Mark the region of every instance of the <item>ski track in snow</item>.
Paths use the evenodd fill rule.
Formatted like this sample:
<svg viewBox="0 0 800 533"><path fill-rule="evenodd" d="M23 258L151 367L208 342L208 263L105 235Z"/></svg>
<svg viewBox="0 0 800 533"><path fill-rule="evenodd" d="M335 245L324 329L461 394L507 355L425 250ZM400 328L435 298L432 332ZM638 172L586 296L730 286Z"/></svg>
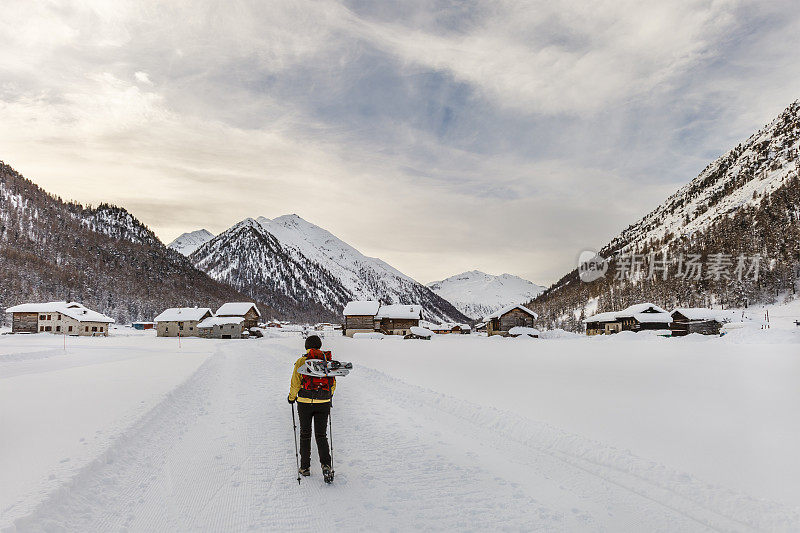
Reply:
<svg viewBox="0 0 800 533"><path fill-rule="evenodd" d="M323 484L315 449L312 453L312 476L297 484L291 414L286 398L290 368L298 352L279 343L222 341L213 356L95 460L15 526L18 531L107 531L382 530L711 531L790 530L799 524L797 514L725 493L688 484L691 490L675 490L661 472L646 468L621 469L599 442L586 454L574 453L591 442L502 412L473 406L409 384L363 366L340 381L332 416L336 481L330 486ZM764 516L774 517L772 522L759 521Z"/></svg>

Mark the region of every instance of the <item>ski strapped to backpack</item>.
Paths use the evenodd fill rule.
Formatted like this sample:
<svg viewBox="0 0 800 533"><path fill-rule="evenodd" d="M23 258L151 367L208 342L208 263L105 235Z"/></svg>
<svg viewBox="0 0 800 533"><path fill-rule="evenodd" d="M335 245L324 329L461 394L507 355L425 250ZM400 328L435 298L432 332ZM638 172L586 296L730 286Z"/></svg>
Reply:
<svg viewBox="0 0 800 533"><path fill-rule="evenodd" d="M331 390L336 378L348 375L353 366L349 363L332 360L331 351L308 350L305 363L296 370L301 377L301 389L299 395L304 398L319 400L330 400L332 395Z"/></svg>

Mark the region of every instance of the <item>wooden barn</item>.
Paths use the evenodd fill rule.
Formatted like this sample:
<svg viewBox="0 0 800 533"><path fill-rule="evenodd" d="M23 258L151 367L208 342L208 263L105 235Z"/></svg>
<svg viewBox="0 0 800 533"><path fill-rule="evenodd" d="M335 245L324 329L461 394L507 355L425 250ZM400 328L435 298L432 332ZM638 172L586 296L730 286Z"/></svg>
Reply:
<svg viewBox="0 0 800 533"><path fill-rule="evenodd" d="M508 336L511 328L518 326L532 328L538 316L535 312L522 305L512 305L501 309L484 318L489 336L498 335Z"/></svg>
<svg viewBox="0 0 800 533"><path fill-rule="evenodd" d="M416 305L394 304L392 305L381 305L375 317L376 330L386 335L408 335L412 327L418 327L422 316L422 305Z"/></svg>
<svg viewBox="0 0 800 533"><path fill-rule="evenodd" d="M377 301L352 301L347 304L343 311L344 318L343 331L344 335L351 337L356 333L371 333L375 331L375 327L376 317L380 308L380 303Z"/></svg>
<svg viewBox="0 0 800 533"><path fill-rule="evenodd" d="M12 333L42 333L63 334L77 336L108 336L110 326L114 321L113 319L90 309L77 302L51 302L47 303L41 303L23 304L9 308L5 311L12 315Z"/></svg>
<svg viewBox="0 0 800 533"><path fill-rule="evenodd" d="M257 327L261 315L257 307L254 303L242 302L233 302L223 304L216 312L216 317L229 317L233 318L240 317L244 319L243 324L244 330L248 331L252 328Z"/></svg>
<svg viewBox="0 0 800 533"><path fill-rule="evenodd" d="M737 317L737 311L716 310L707 308L676 308L671 314L672 319L671 330L673 336L684 336L693 333L697 333L707 335L719 335L721 327L726 323L734 321Z"/></svg>
<svg viewBox="0 0 800 533"><path fill-rule="evenodd" d="M197 327L200 322L209 317L213 316L211 309L194 307L192 308L171 308L166 310L157 316L154 320L156 324L157 336L162 337L187 337L191 336L196 337L200 336L200 332Z"/></svg>

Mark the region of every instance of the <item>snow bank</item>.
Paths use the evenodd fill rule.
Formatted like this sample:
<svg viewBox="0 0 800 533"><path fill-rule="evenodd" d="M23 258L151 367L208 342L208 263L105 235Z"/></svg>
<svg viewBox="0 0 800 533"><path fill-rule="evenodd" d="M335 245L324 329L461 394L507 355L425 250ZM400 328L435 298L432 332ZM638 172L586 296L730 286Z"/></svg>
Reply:
<svg viewBox="0 0 800 533"><path fill-rule="evenodd" d="M540 331L538 329L529 327L516 326L509 329L509 335L514 336L533 337L537 337L540 335Z"/></svg>
<svg viewBox="0 0 800 533"><path fill-rule="evenodd" d="M725 337L692 335L677 339L623 332L609 336L552 338L541 342L511 342L498 336L436 336L436 342L382 345L378 351L370 341L355 343L343 337L325 340L343 359L373 368L413 384L483 406L510 411L517 417L534 419L691 473L698 478L762 498L790 503L800 501L800 462L796 459L800 441L800 420L795 413L800 401L800 361L798 349L800 333L789 330L758 330L732 333Z"/></svg>

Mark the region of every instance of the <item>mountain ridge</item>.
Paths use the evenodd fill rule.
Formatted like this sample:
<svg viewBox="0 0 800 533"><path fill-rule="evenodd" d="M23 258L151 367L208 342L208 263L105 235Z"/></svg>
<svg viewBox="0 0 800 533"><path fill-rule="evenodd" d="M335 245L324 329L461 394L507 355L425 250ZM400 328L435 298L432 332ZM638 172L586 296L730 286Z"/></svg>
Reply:
<svg viewBox="0 0 800 533"><path fill-rule="evenodd" d="M217 306L227 301L240 301L245 296L231 287L213 280L197 269L183 256L165 246L150 229L123 208L104 203L95 208L64 201L46 191L5 163L0 162L0 306L4 309L15 304L33 301L76 300L123 323L135 320L149 320L169 306Z"/></svg>
<svg viewBox="0 0 800 533"><path fill-rule="evenodd" d="M214 238L214 234L203 228L192 232L186 232L181 235L168 244L168 248L172 249L188 257L201 246Z"/></svg>
<svg viewBox="0 0 800 533"><path fill-rule="evenodd" d="M325 319L341 319L341 312L348 300L379 299L387 303L418 303L423 305L429 319L434 320L464 322L470 320L451 304L426 287L378 258L370 258L326 230L293 214L270 219L264 217L244 219L198 249L189 258L194 264L216 279L223 280L244 291L258 291L259 284L268 285L301 306L313 306L315 302L325 308ZM286 277L283 284L276 282L278 273ZM242 224L249 229L249 235L241 231ZM244 265L248 265L250 276L243 272ZM242 239L247 240L249 249L242 243ZM259 237L253 236L258 233L264 233Z"/></svg>
<svg viewBox="0 0 800 533"><path fill-rule="evenodd" d="M527 305L539 313L544 325L581 330L580 319L586 314L623 308L640 301L651 301L665 308L721 306L726 307L746 307L754 302L773 303L780 293L797 294L800 275L800 100L796 100L776 117L741 143L708 164L700 174L667 198L662 204L623 230L599 251L599 255L609 260L609 274L591 283L582 282L576 269L569 272ZM695 280L675 276L681 266L680 261L690 253L700 257L759 258L759 279L740 279L729 275L716 279L705 276ZM641 276L636 279L612 279L632 253L645 258L651 253L666 254L673 276L664 281Z"/></svg>

